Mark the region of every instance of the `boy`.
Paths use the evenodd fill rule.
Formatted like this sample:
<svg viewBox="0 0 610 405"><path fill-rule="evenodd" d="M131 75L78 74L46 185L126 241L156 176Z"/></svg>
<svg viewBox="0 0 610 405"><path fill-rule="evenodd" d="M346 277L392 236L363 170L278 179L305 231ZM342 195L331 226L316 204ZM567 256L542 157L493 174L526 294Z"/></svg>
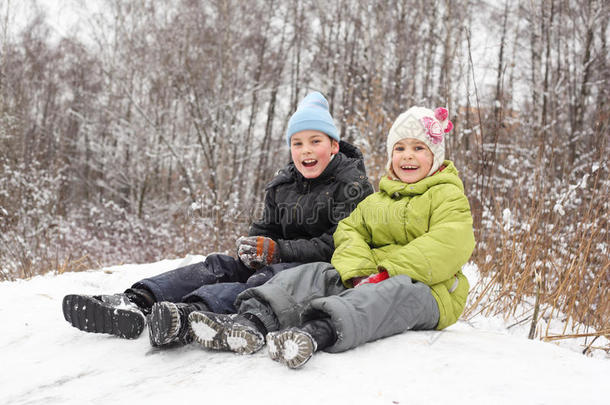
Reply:
<svg viewBox="0 0 610 405"><path fill-rule="evenodd" d="M141 334L145 324L145 313L148 317L150 343L154 346L189 343L192 339L187 316L196 309L226 314L235 312L234 301L238 294L251 287L261 285L278 272L307 262L330 261L334 248L332 235L339 221L348 215L358 203L373 191L367 179L361 152L341 139L328 110L328 102L319 92L312 92L302 101L288 123L286 139L290 147L292 160L267 186L262 220L252 224L247 237L237 239L237 258L219 254L208 255L205 261L170 271L138 282L121 294L93 296L79 295L67 295L63 301L64 318L75 327L87 332L108 333L125 338L135 338Z"/></svg>

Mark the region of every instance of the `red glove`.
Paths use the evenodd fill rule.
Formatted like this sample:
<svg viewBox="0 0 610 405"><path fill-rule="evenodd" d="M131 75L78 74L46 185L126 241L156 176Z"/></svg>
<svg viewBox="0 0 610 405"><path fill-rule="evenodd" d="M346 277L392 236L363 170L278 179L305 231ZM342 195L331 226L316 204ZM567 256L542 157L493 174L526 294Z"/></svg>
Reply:
<svg viewBox="0 0 610 405"><path fill-rule="evenodd" d="M389 276L387 272L388 271L384 269L378 273L373 274L365 278L353 278L352 280L354 288L355 287L371 283L377 283L389 278Z"/></svg>

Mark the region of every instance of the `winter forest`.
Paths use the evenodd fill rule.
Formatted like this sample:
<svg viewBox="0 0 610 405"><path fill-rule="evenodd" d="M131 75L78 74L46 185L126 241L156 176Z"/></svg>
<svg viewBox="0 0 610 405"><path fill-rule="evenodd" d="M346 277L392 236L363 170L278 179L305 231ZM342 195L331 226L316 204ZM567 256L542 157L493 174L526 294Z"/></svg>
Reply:
<svg viewBox="0 0 610 405"><path fill-rule="evenodd" d="M33 1L0 0L0 281L27 278L47 272L76 271L123 263L139 263L216 251L234 254L234 241L260 213L265 184L290 158L284 135L287 120L307 91L318 90L327 97L342 138L360 147L365 157L369 178L376 187L384 171L386 134L395 117L412 105L447 107L456 129L448 136L448 156L460 170L472 208L477 244L472 260L482 277L474 289L465 317L478 313L513 314L519 304L530 308L519 317L533 326L529 336L549 339L592 336L586 351L596 349L595 337L610 334L609 173L605 160L609 155L610 73L608 55L610 3L602 0L428 0L367 1L265 0L99 0L97 9L87 8L87 2L73 1L80 27L58 33L49 22L49 15ZM569 320L563 336L550 336L538 321L550 324L554 319ZM27 18L17 25L17 11L25 6Z"/></svg>

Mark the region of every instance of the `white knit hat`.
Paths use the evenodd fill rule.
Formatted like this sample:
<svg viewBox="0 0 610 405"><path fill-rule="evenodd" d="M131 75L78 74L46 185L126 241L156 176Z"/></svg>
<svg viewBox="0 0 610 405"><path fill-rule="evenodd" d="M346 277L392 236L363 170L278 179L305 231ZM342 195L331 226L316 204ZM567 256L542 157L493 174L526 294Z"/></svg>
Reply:
<svg viewBox="0 0 610 405"><path fill-rule="evenodd" d="M393 146L402 139L411 138L419 140L425 143L434 155L434 159L433 164L427 176L429 176L438 170L445 158L445 146L444 135L453 129L453 124L448 119L448 112L445 108L439 107L433 111L427 108L415 106L400 114L391 127L388 136L386 145L388 158L387 170L391 170Z"/></svg>

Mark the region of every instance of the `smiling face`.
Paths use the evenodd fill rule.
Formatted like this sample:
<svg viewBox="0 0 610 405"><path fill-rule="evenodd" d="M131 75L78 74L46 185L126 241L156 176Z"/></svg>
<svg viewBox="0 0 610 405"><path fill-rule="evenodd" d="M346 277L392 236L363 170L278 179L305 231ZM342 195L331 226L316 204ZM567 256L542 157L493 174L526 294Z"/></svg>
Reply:
<svg viewBox="0 0 610 405"><path fill-rule="evenodd" d="M333 140L328 136L322 132L315 130L305 130L296 133L291 137L290 144L291 156L296 168L304 177L309 179L316 178L321 175L328 165L333 155L339 152L339 145L337 141Z"/></svg>
<svg viewBox="0 0 610 405"><path fill-rule="evenodd" d="M416 139L410 138L405 138L395 143L392 152L392 169L394 174L404 183L414 183L426 177L431 169L434 160L434 156L425 143Z"/></svg>

